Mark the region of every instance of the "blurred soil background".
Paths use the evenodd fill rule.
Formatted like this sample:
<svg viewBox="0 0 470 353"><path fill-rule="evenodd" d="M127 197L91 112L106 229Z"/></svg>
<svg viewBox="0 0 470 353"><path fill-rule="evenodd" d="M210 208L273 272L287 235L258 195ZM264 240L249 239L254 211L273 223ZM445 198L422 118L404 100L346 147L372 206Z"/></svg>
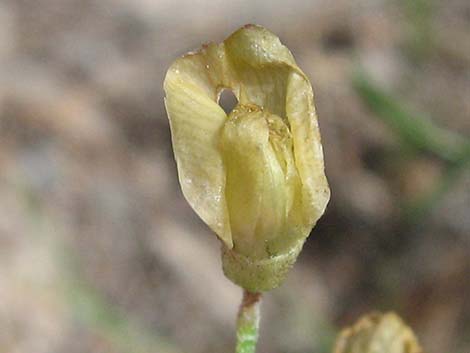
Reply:
<svg viewBox="0 0 470 353"><path fill-rule="evenodd" d="M85 0L0 0L0 353L50 353L113 352L200 353L233 351L235 315L242 293L221 274L219 242L188 206L179 189L161 88L166 70L176 57L209 41L220 41L243 24L256 23L268 27L290 48L314 86L332 198L325 216L318 222L286 284L265 296L259 353L328 353L337 331L370 310L394 310L415 329L427 353L470 353L470 179L468 137L470 133L470 2L465 0L432 1L378 0L251 1Z"/></svg>

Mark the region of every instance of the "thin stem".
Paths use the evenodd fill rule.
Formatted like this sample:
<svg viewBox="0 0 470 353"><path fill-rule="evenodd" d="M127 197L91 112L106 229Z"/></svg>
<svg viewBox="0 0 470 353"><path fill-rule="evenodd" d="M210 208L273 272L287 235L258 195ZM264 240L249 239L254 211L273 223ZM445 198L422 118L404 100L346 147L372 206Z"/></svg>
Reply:
<svg viewBox="0 0 470 353"><path fill-rule="evenodd" d="M242 302L239 309L237 321L237 338L236 353L255 353L258 335L260 316L260 309L261 293L252 293L244 289Z"/></svg>

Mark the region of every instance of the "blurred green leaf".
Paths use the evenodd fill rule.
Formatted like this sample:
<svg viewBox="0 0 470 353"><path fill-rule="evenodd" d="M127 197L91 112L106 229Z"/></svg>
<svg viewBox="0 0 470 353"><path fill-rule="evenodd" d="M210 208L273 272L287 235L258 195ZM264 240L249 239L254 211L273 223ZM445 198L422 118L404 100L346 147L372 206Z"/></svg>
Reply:
<svg viewBox="0 0 470 353"><path fill-rule="evenodd" d="M170 343L163 337L147 329L130 319L107 301L104 297L81 278L71 252L66 249L62 249L61 254L68 254L67 259L62 256L62 262L65 266L63 287L64 293L74 317L83 325L110 342L117 350L128 353L146 353L150 352L173 353L181 353L174 345Z"/></svg>
<svg viewBox="0 0 470 353"><path fill-rule="evenodd" d="M111 305L96 291L89 286L75 278L70 278L66 281L65 290L66 296L71 307L73 316L81 323L107 340L121 352L132 353L145 353L150 352L173 353L182 353L163 338L137 324L130 320Z"/></svg>
<svg viewBox="0 0 470 353"><path fill-rule="evenodd" d="M431 120L423 116L411 113L403 106L391 95L387 93L376 85L368 78L363 74L359 74L354 77L353 84L357 92L367 106L380 118L391 127L404 142L417 149L434 154L444 160L453 163L459 163L470 154L470 140L458 134L436 126Z"/></svg>
<svg viewBox="0 0 470 353"><path fill-rule="evenodd" d="M429 119L418 114L413 114L393 97L373 83L363 72L355 76L353 80L353 86L366 105L383 121L393 130L406 145L416 150L432 154L436 156L449 164L441 178L430 192L420 195L413 201L403 205L403 216L408 223L414 223L421 218L436 205L439 200L455 182L462 171L470 166L470 139L459 134L437 126Z"/></svg>

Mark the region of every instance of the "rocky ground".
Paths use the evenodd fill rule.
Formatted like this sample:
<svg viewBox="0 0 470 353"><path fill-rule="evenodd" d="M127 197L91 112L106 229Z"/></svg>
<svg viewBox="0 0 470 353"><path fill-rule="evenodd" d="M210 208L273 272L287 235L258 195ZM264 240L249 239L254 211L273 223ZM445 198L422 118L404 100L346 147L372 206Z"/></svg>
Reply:
<svg viewBox="0 0 470 353"><path fill-rule="evenodd" d="M427 353L470 352L470 219L470 172L465 154L455 154L455 141L467 141L470 134L470 6L468 1L352 1L343 0L230 2L123 0L4 0L0 2L0 353L146 352L173 353L231 352L234 342L234 319L241 292L224 277L220 267L219 243L187 205L179 189L163 101L162 85L165 71L174 58L209 41L220 41L242 24L257 23L268 27L287 44L314 85L332 197L328 210L309 239L299 261L283 287L265 295L259 352L328 353L337 330L370 310L395 310L415 329ZM399 110L375 99L369 84L391 95ZM427 121L418 132L407 137L412 121ZM412 140L417 136L425 140L424 144ZM433 137L441 142L434 148Z"/></svg>

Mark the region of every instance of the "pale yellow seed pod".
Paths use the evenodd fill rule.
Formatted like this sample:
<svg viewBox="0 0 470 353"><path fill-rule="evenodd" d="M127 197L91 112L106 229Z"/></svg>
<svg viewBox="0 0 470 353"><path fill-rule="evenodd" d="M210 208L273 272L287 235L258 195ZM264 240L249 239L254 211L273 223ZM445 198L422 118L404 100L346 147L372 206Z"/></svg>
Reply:
<svg viewBox="0 0 470 353"><path fill-rule="evenodd" d="M393 313L379 314L381 313L372 313L361 318L356 324L349 328L343 330L340 334L336 342L334 353L423 353L423 352L413 332L403 321L400 317Z"/></svg>
<svg viewBox="0 0 470 353"><path fill-rule="evenodd" d="M177 163L179 179L184 195L193 208L223 242L223 269L227 277L249 291L264 291L278 286L297 257L314 224L323 213L329 198L329 190L324 172L323 156L311 85L305 75L296 64L290 51L270 32L260 26L248 25L235 32L222 43L205 45L200 51L188 54L176 60L168 71L165 81L166 105L171 127L173 147ZM238 99L238 104L228 116L218 104L220 92L226 88L232 90Z"/></svg>

